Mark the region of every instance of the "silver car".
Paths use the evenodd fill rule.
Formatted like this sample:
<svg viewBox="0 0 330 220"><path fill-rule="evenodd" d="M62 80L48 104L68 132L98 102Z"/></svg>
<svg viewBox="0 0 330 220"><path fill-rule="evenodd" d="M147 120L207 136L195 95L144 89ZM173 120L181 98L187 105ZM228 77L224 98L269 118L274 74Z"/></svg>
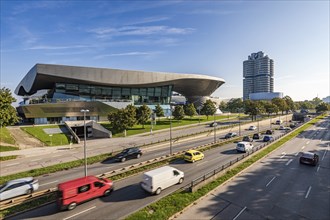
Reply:
<svg viewBox="0 0 330 220"><path fill-rule="evenodd" d="M9 181L3 185L0 186L0 201L12 198L18 196L26 194L30 194L34 191L38 190L39 185L38 180L33 178L34 177L25 177L27 178L23 178Z"/></svg>

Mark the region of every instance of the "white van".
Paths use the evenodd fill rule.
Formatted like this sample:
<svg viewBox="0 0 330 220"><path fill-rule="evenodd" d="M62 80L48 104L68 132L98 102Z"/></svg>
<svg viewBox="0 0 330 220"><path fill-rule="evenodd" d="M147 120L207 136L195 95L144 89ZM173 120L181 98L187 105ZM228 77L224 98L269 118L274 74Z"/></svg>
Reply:
<svg viewBox="0 0 330 220"><path fill-rule="evenodd" d="M181 171L175 168L169 166L165 166L154 170L149 171L143 174L141 185L141 187L149 193L158 195L164 189L176 184L180 184L183 182L184 178L184 173Z"/></svg>
<svg viewBox="0 0 330 220"><path fill-rule="evenodd" d="M247 152L252 150L254 146L253 145L251 142L238 142L236 148L237 151L240 152Z"/></svg>

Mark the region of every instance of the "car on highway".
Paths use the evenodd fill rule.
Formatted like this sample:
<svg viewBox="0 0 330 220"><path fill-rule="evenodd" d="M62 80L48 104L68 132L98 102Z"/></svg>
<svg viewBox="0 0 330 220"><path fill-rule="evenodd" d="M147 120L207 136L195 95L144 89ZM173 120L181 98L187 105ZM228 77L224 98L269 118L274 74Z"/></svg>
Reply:
<svg viewBox="0 0 330 220"><path fill-rule="evenodd" d="M266 130L265 134L270 135L274 134L274 131L272 130Z"/></svg>
<svg viewBox="0 0 330 220"><path fill-rule="evenodd" d="M238 142L236 148L237 152L248 152L252 150L254 146L251 142L247 142L241 141L243 142Z"/></svg>
<svg viewBox="0 0 330 220"><path fill-rule="evenodd" d="M151 194L153 194L157 195L161 193L161 191L169 187L177 184L181 184L184 180L184 172L181 171L173 167L169 166L164 166L144 173L140 185L143 189Z"/></svg>
<svg viewBox="0 0 330 220"><path fill-rule="evenodd" d="M281 120L276 120L275 124L278 125L282 124L284 122Z"/></svg>
<svg viewBox="0 0 330 220"><path fill-rule="evenodd" d="M274 140L273 136L269 135L265 135L263 138L263 142L267 142L274 141Z"/></svg>
<svg viewBox="0 0 330 220"><path fill-rule="evenodd" d="M195 150L189 150L185 152L184 155L184 160L190 162L194 163L196 161L204 159L204 154L202 152Z"/></svg>
<svg viewBox="0 0 330 220"><path fill-rule="evenodd" d="M253 142L253 139L252 138L248 136L244 136L242 140L244 142Z"/></svg>
<svg viewBox="0 0 330 220"><path fill-rule="evenodd" d="M211 127L215 127L219 124L217 122L213 122L208 125Z"/></svg>
<svg viewBox="0 0 330 220"><path fill-rule="evenodd" d="M24 177L26 178L22 178L9 181L0 187L0 201L12 198L26 194L30 194L35 191L39 189L39 184L38 180L33 178L34 177Z"/></svg>
<svg viewBox="0 0 330 220"><path fill-rule="evenodd" d="M229 132L231 133L227 133L225 136L225 139L231 138L237 136L237 133L233 132Z"/></svg>
<svg viewBox="0 0 330 220"><path fill-rule="evenodd" d="M250 126L248 130L256 130L258 128L255 126Z"/></svg>
<svg viewBox="0 0 330 220"><path fill-rule="evenodd" d="M116 155L115 155L114 159L117 161L119 161L123 162L127 160L127 159L140 158L142 154L142 152L140 148L136 147L130 147L132 148L127 148L123 150L123 151Z"/></svg>
<svg viewBox="0 0 330 220"><path fill-rule="evenodd" d="M319 160L319 156L317 154L310 152L303 152L302 155L301 155L299 160L300 164L306 164L316 166L318 164Z"/></svg>
<svg viewBox="0 0 330 220"><path fill-rule="evenodd" d="M254 136L252 138L255 140L259 140L261 138L261 134L260 133L256 133L252 135Z"/></svg>
<svg viewBox="0 0 330 220"><path fill-rule="evenodd" d="M112 181L108 179L104 178L100 178L93 176L86 176L58 184L57 199L57 205L60 210L73 210L79 204L89 200L95 198L103 196L108 196L114 189L114 185Z"/></svg>

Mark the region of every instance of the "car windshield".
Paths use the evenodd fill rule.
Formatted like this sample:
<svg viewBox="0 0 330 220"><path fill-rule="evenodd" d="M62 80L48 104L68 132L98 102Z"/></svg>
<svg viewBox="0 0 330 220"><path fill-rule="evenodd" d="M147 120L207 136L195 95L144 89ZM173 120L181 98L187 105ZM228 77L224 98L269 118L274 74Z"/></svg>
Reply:
<svg viewBox="0 0 330 220"><path fill-rule="evenodd" d="M0 193L4 187L5 189L6 184L2 185L0 185Z"/></svg>
<svg viewBox="0 0 330 220"><path fill-rule="evenodd" d="M312 159L314 156L314 154L310 153L305 153L304 152L303 157Z"/></svg>
<svg viewBox="0 0 330 220"><path fill-rule="evenodd" d="M185 156L192 156L191 153L187 152L186 151Z"/></svg>

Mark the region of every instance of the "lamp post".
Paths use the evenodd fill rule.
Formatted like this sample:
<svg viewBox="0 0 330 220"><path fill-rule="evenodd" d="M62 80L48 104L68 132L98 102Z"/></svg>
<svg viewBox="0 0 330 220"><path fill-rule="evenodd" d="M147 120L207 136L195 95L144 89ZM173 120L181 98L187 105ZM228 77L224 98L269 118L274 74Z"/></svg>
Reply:
<svg viewBox="0 0 330 220"><path fill-rule="evenodd" d="M236 110L238 111L239 115L238 114L239 124L239 136L241 136L241 128L240 117L240 113L241 109Z"/></svg>
<svg viewBox="0 0 330 220"><path fill-rule="evenodd" d="M88 109L81 109L82 114L83 112L84 118L84 155L85 165L84 169L85 177L87 176L87 162L86 147L86 113L90 112L89 111Z"/></svg>
<svg viewBox="0 0 330 220"><path fill-rule="evenodd" d="M214 143L216 143L216 127L217 125L215 119L215 113L214 115L214 124L213 122L214 126L213 125L214 129Z"/></svg>
<svg viewBox="0 0 330 220"><path fill-rule="evenodd" d="M170 105L170 113L171 111L170 118L170 155L172 155L172 119L171 121L172 113L172 109Z"/></svg>
<svg viewBox="0 0 330 220"><path fill-rule="evenodd" d="M51 134L49 135L50 139L50 144L52 147L52 136L54 135Z"/></svg>

